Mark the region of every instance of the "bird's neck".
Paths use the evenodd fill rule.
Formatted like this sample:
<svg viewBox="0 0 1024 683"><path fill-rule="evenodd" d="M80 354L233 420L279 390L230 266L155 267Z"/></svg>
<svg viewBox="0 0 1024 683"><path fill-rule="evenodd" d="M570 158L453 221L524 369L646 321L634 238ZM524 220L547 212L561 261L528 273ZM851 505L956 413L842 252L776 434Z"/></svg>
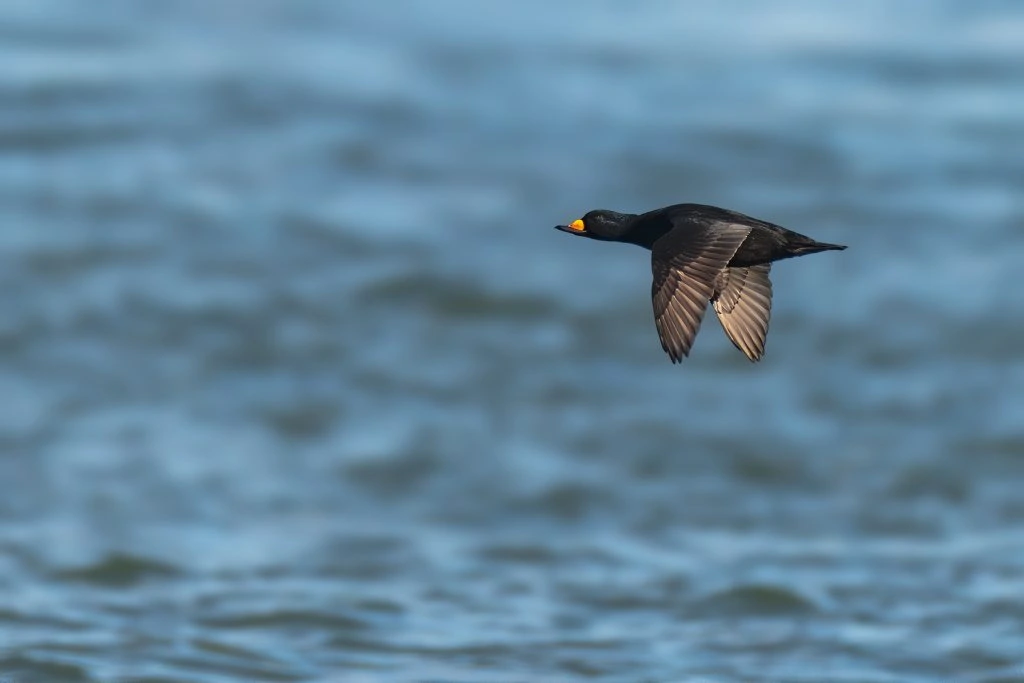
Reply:
<svg viewBox="0 0 1024 683"><path fill-rule="evenodd" d="M671 224L648 220L638 220L648 216L648 214L620 214L623 233L622 241L640 246L647 249L651 249L656 241L671 229Z"/></svg>

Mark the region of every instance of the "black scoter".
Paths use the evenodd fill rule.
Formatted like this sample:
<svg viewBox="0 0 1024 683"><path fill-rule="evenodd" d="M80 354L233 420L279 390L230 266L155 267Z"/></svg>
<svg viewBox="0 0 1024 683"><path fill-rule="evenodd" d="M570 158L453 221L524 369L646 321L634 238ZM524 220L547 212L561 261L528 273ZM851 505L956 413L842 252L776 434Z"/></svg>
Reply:
<svg viewBox="0 0 1024 683"><path fill-rule="evenodd" d="M607 210L594 210L567 225L554 226L559 230L597 240L630 243L652 250L652 295L656 326L663 349L675 364L688 356L709 302L713 305L726 334L733 344L753 362L760 360L764 352L771 310L772 286L769 276L771 262L828 250L843 250L847 246L820 242L777 225L726 209L700 204L679 204L640 214L621 213Z"/></svg>

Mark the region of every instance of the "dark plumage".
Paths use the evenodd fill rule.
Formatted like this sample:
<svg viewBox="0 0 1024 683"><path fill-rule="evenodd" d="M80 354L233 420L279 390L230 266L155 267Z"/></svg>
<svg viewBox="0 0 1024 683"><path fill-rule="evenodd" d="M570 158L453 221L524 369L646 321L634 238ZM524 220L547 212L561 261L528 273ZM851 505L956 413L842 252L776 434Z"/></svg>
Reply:
<svg viewBox="0 0 1024 683"><path fill-rule="evenodd" d="M769 277L771 262L828 250L844 250L845 246L820 242L782 227L733 211L700 204L679 204L637 215L597 209L568 225L555 226L560 230L598 240L631 243L651 250L653 275L652 294L656 326L662 346L675 364L688 355L710 301L728 337L751 361L756 362L763 356L771 311L772 287Z"/></svg>

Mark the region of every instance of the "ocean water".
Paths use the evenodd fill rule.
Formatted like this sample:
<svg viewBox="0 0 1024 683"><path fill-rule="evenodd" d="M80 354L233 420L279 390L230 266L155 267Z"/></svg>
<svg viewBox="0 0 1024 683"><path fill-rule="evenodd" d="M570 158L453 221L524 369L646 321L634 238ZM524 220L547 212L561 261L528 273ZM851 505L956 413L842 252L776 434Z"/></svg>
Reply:
<svg viewBox="0 0 1024 683"><path fill-rule="evenodd" d="M157 3L14 0L0 5L0 476L0 679L11 683L300 681L461 683L1024 682L1024 188L1024 6L1015 3L583 2L220 0ZM850 249L783 262L774 267L775 307L765 360L750 365L708 317L689 360L674 367L660 349L651 315L649 255L635 247L579 240L551 229L596 207L636 212L685 200L727 206Z"/></svg>

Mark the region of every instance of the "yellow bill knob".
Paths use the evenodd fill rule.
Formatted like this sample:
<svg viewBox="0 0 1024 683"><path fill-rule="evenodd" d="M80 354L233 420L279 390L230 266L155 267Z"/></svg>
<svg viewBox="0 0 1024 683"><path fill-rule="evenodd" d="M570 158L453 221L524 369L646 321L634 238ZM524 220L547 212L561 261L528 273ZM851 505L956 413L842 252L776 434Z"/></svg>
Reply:
<svg viewBox="0 0 1024 683"><path fill-rule="evenodd" d="M585 231L584 224L581 219L577 219L570 223L568 227L574 231L583 232Z"/></svg>

